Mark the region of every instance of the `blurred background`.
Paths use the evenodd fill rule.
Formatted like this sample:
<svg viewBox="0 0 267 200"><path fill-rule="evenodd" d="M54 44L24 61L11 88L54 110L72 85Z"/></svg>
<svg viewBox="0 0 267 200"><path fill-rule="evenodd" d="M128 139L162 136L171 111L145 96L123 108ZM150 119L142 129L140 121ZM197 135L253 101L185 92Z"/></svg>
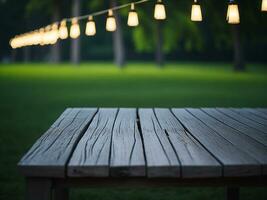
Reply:
<svg viewBox="0 0 267 200"><path fill-rule="evenodd" d="M136 6L140 23L138 27L132 28L127 26L128 7L114 13L117 20L117 32L111 33L105 30L106 15L95 17L97 32L94 37L88 37L84 33L87 20L79 21L82 35L77 39L59 40L55 45L35 46L13 49L9 46L10 39L16 35L38 29L61 19L82 15L109 8L113 6L131 2L127 0L0 0L0 149L0 200L12 199L17 200L24 199L25 185L24 179L18 171L16 166L21 157L48 128L67 107L267 107L267 12L261 12L261 0L243 0L236 1L239 5L241 23L237 25L230 25L226 22L227 0L201 0L203 22L191 22L190 17L193 0L183 0L163 1L166 7L167 20L160 22L153 19L154 0ZM148 200L167 200L174 199L185 200L224 199L224 188L123 188L92 188L71 190L71 199L118 200ZM266 188L241 188L241 200L267 200Z"/></svg>
<svg viewBox="0 0 267 200"><path fill-rule="evenodd" d="M126 0L48 0L44 1L36 0L1 0L0 5L1 29L0 58L2 62L21 62L25 61L44 62L70 62L75 63L98 60L105 60L109 61L114 60L118 66L122 66L133 60L152 61L161 67L166 61L224 61L228 62L236 60L236 65L242 65L246 62L255 62L266 63L267 59L265 55L267 40L267 25L266 27L267 16L266 12L260 12L261 8L261 0L249 1L251 0L243 0L239 2L241 24L233 26L226 23L227 0L218 2L205 0L200 1L203 13L203 22L199 23L193 22L190 19L192 1L185 0L177 1L168 1L164 2L166 6L167 20L162 23L153 19L153 10L155 1L150 1L135 7L139 15L140 26L134 28L128 27L127 22L128 8L120 9L116 15L118 30L113 34L105 32L105 21L106 15L96 17L97 35L94 37L89 37L84 34L87 20L83 20L79 22L82 33L77 45L72 44L77 42L70 39L58 42L57 45L41 47L37 46L11 50L9 44L9 40L15 35L37 29L53 22L66 18L90 13L125 3L130 3ZM79 49L77 55L73 55L77 50L73 48Z"/></svg>

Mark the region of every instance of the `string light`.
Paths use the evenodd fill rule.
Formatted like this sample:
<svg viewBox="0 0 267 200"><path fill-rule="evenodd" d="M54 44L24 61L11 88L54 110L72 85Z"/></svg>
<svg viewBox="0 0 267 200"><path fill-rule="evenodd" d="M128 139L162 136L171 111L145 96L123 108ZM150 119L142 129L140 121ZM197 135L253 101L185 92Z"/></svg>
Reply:
<svg viewBox="0 0 267 200"><path fill-rule="evenodd" d="M262 0L261 11L265 11L266 13L267 9L267 0Z"/></svg>
<svg viewBox="0 0 267 200"><path fill-rule="evenodd" d="M51 25L49 25L45 27L45 29L43 37L43 43L44 45L48 45L50 42L50 33Z"/></svg>
<svg viewBox="0 0 267 200"><path fill-rule="evenodd" d="M163 5L162 0L157 0L157 3L155 4L154 13L154 18L157 20L165 20L166 18L166 13L164 3Z"/></svg>
<svg viewBox="0 0 267 200"><path fill-rule="evenodd" d="M201 7L198 1L199 0L194 0L194 2L192 6L191 13L191 20L194 21L202 21L202 14Z"/></svg>
<svg viewBox="0 0 267 200"><path fill-rule="evenodd" d="M108 13L106 21L106 30L111 32L116 31L117 26L113 11L117 10L131 6L128 16L127 24L134 27L139 25L139 19L138 14L135 9L135 5L140 4L147 2L152 0L136 0L138 1L117 6L104 10L93 13L89 15L79 16L73 18L69 18L65 19L60 22L56 22L51 25L46 26L34 31L18 35L17 35L9 41L10 46L14 49L26 46L37 45L42 45L54 44L60 39L67 39L69 35L74 39L80 37L80 28L78 22L83 19L88 19L86 26L85 35L92 36L96 34L96 25L92 17ZM229 0L226 19L229 24L240 24L240 18L238 4L233 1L235 0ZM154 18L157 20L166 20L166 13L165 6L161 0L157 0L154 9ZM194 0L191 11L191 21L203 21L201 7L198 0ZM262 0L261 11L267 11L267 0ZM67 22L71 22L70 34L68 34Z"/></svg>
<svg viewBox="0 0 267 200"><path fill-rule="evenodd" d="M94 36L96 33L96 28L95 23L93 19L93 16L89 16L88 21L86 25L86 35L89 36Z"/></svg>
<svg viewBox="0 0 267 200"><path fill-rule="evenodd" d="M128 26L132 26L132 27L140 25L139 24L139 22L138 15L135 9L134 3L132 3L131 6L131 8L128 15L128 20L127 22Z"/></svg>
<svg viewBox="0 0 267 200"><path fill-rule="evenodd" d="M63 40L68 38L68 30L66 24L66 20L62 20L60 24L59 33L59 38Z"/></svg>
<svg viewBox="0 0 267 200"><path fill-rule="evenodd" d="M43 28L39 29L40 40L40 44L41 46L45 45L44 39L45 35L45 30L46 29Z"/></svg>
<svg viewBox="0 0 267 200"><path fill-rule="evenodd" d="M70 31L70 37L74 39L78 38L80 35L80 28L78 23L78 19L77 18L73 18L72 21L72 23Z"/></svg>
<svg viewBox="0 0 267 200"><path fill-rule="evenodd" d="M51 33L51 39L50 44L55 44L57 41L59 37L58 26L55 22L52 26L52 29L50 35Z"/></svg>
<svg viewBox="0 0 267 200"><path fill-rule="evenodd" d="M237 4L232 0L230 0L230 1L228 5L227 14L227 18L226 18L229 24L239 24L240 22L240 18L239 13L238 4Z"/></svg>
<svg viewBox="0 0 267 200"><path fill-rule="evenodd" d="M116 20L113 14L113 11L110 9L108 12L108 16L106 22L106 30L110 32L112 32L116 31Z"/></svg>

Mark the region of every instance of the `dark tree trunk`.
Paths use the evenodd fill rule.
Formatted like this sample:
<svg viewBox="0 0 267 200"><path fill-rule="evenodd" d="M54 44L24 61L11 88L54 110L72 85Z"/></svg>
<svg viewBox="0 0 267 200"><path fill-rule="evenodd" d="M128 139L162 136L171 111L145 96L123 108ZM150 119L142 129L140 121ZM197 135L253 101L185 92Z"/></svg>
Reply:
<svg viewBox="0 0 267 200"><path fill-rule="evenodd" d="M17 54L17 49L12 49L11 54L11 62L16 62Z"/></svg>
<svg viewBox="0 0 267 200"><path fill-rule="evenodd" d="M240 29L239 25L233 25L232 28L233 39L234 47L234 70L237 71L244 71L245 69L245 63L244 59L242 46L241 41L240 33Z"/></svg>
<svg viewBox="0 0 267 200"><path fill-rule="evenodd" d="M29 62L31 57L30 54L30 47L28 46L24 47L23 48L23 59L25 63Z"/></svg>
<svg viewBox="0 0 267 200"><path fill-rule="evenodd" d="M51 46L51 62L55 63L59 63L60 61L60 42L58 41L57 43ZM59 21L60 19L60 0L53 0L53 21Z"/></svg>
<svg viewBox="0 0 267 200"><path fill-rule="evenodd" d="M118 11L114 11L114 15L117 23L117 28L115 32L113 32L113 41L114 59L115 63L118 67L122 68L125 64L125 51L123 38L121 24L121 20L117 12ZM111 0L111 3L112 7L116 6L116 0Z"/></svg>
<svg viewBox="0 0 267 200"><path fill-rule="evenodd" d="M162 23L161 21L157 21L156 34L156 53L155 55L156 59L156 63L158 67L163 67L164 63L164 59L163 46L163 36L162 27Z"/></svg>
<svg viewBox="0 0 267 200"><path fill-rule="evenodd" d="M78 39L71 39L71 53L70 58L71 56L71 62L74 64L79 64L80 62L80 37L76 38ZM72 15L73 17L81 15L80 14L80 8L81 0L73 0L72 11Z"/></svg>

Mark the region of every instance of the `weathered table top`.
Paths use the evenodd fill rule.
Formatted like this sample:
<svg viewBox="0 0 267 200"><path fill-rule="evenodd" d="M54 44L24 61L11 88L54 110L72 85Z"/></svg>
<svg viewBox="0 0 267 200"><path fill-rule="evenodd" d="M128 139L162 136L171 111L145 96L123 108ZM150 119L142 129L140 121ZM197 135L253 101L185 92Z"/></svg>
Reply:
<svg viewBox="0 0 267 200"><path fill-rule="evenodd" d="M32 177L141 177L211 178L216 177L234 177L267 176L267 109L251 109L247 108L239 109L220 108L186 109L161 109L109 108L67 108L44 135L40 137L18 164L20 170L25 176Z"/></svg>

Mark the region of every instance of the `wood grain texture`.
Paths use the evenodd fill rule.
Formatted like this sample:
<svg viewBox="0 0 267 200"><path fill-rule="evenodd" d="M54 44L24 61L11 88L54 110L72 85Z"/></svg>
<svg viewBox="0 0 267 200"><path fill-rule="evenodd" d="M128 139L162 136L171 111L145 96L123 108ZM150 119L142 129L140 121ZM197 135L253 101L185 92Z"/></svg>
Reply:
<svg viewBox="0 0 267 200"><path fill-rule="evenodd" d="M206 108L202 110L214 118L223 123L241 132L263 144L266 146L267 146L267 136L266 134L259 131L246 125L241 123L238 121L234 120L234 119L223 114L217 110L212 108Z"/></svg>
<svg viewBox="0 0 267 200"><path fill-rule="evenodd" d="M110 168L110 172L111 176L115 177L136 176L146 176L146 166L145 162L143 146L140 133L138 129L137 120L137 109L131 109L121 108L118 113L114 126L112 138L111 151Z"/></svg>
<svg viewBox="0 0 267 200"><path fill-rule="evenodd" d="M180 164L175 152L165 132L161 128L154 114L153 109L139 109L138 112L139 114L142 133L143 140L147 165L147 177L180 177Z"/></svg>
<svg viewBox="0 0 267 200"><path fill-rule="evenodd" d="M105 177L109 176L109 161L110 151L111 139L113 128L117 113L117 108L113 109L101 108L95 116L93 120L76 147L76 148L72 155L69 163L67 167L67 172L69 177Z"/></svg>
<svg viewBox="0 0 267 200"><path fill-rule="evenodd" d="M267 115L267 108L259 108L255 109L255 110L264 114ZM266 117L267 117L267 116L266 115Z"/></svg>
<svg viewBox="0 0 267 200"><path fill-rule="evenodd" d="M191 135L188 131L186 131L169 109L155 109L155 113L160 125L162 129L166 131L171 142L176 152L181 163L182 171L182 177L192 178L201 177L218 177L222 176L222 167L220 163L193 137Z"/></svg>
<svg viewBox="0 0 267 200"><path fill-rule="evenodd" d="M256 115L254 115L254 114L250 112L245 109L239 109L233 108L230 110L232 110L237 113L241 115L242 115L242 116L254 121L255 122L257 122L263 125L267 126L267 119L265 119Z"/></svg>
<svg viewBox="0 0 267 200"><path fill-rule="evenodd" d="M265 126L254 121L246 118L241 115L236 113L229 109L223 108L217 108L217 110L221 112L229 117L230 117L241 123L242 123L248 126L264 133L267 133L267 126Z"/></svg>
<svg viewBox="0 0 267 200"><path fill-rule="evenodd" d="M179 120L194 137L210 152L223 164L223 170L225 178L226 177L243 176L247 176L260 175L261 173L261 169L259 163L253 158L239 149L212 129L210 128L194 116L184 109L171 109L175 115Z"/></svg>
<svg viewBox="0 0 267 200"><path fill-rule="evenodd" d="M210 116L201 110L199 109L187 109L190 113L196 117L201 121L219 134L238 148L245 152L251 156L258 161L261 165L263 174L266 175L267 171L267 147L258 142L244 134L240 133L240 132L224 124Z"/></svg>
<svg viewBox="0 0 267 200"><path fill-rule="evenodd" d="M50 177L65 177L65 166L75 146L84 132L87 126L98 109L93 108L83 109L78 109L74 108L72 109L67 109L53 125L49 128L47 132L40 137L35 143L29 151L25 155L18 164L19 169L23 174L27 176Z"/></svg>

